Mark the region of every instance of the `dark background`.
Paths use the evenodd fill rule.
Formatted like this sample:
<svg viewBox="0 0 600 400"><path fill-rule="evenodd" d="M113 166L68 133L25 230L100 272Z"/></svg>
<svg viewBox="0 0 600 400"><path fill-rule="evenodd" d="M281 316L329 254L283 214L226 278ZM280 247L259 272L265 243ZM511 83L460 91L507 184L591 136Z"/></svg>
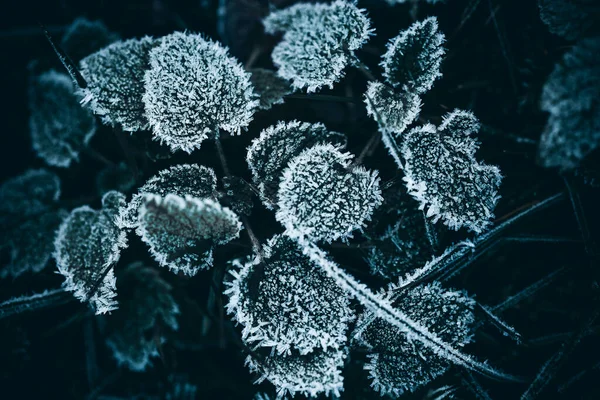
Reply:
<svg viewBox="0 0 600 400"><path fill-rule="evenodd" d="M519 222L507 234L537 234L574 239L564 243L503 243L451 281L451 287L465 289L483 304L492 305L563 266L567 270L542 291L502 316L521 333L526 343L518 346L487 324L465 350L503 370L524 377L525 383L496 382L483 377L476 377L493 399L518 399L546 361L590 318L597 307L594 282L597 266L585 250L563 178L557 171L536 166L536 144L547 118L539 109L539 95L546 78L571 43L552 35L540 20L537 1L450 0L445 4L419 6L417 20L435 14L446 37L447 54L442 65L443 76L423 98L422 121L439 123L443 114L455 108L471 109L482 123L480 158L499 166L505 176L496 215L500 220L559 191L566 194L561 202ZM176 299L183 305L181 337L163 347L163 355L144 375L118 369L103 341L102 318L90 319L84 304L74 303L0 321L0 399L78 399L108 395L126 398L143 394L164 398L175 375L196 385L198 399L250 399L258 391L274 392L270 384L256 386L243 364L244 356L235 342L236 331L226 322L225 333L215 328L203 337L199 326L205 313L217 315L206 307L211 270L185 280L162 270L161 275L173 285ZM264 36L258 19L268 12L268 2L255 0L232 0L226 18L218 19L216 1L63 1L4 3L0 19L0 91L1 99L0 182L31 168L45 166L31 149L28 128L27 86L29 62L37 59L41 64L61 68L36 24L41 21L57 39L66 25L79 16L100 20L124 38L146 35L160 36L178 30L201 32L228 45L235 56L245 63L257 45L262 51L254 65L272 69L269 53L276 39ZM249 179L244 157L246 147L261 130L279 120L321 121L329 128L349 134L349 150L357 155L376 127L361 105L290 99L285 104L258 114L248 131L239 136L222 141L233 173ZM568 355L539 398L597 399L600 395L600 339L595 328ZM412 23L409 4L391 7L381 1L360 1L359 5L368 10L377 34L357 55L379 75L378 63L387 41ZM63 199L79 199L96 195L95 176L103 165L87 157L67 170L56 170L62 179ZM40 274L0 281L0 299L60 286L62 280L52 263ZM346 371L343 399L376 398L361 368L362 354L352 355ZM177 153L172 159L150 164L143 172L145 178L176 162L196 162L213 167L217 173L221 173L213 142L188 156ZM568 175L580 196L592 240L598 239L598 190L585 186L580 178ZM359 250L335 250L336 259L355 273L357 277L375 287L384 284L371 276ZM475 396L463 387L461 371L455 367L444 376L407 398L430 398L428 391L446 385L456 386L456 398L469 399ZM101 127L90 145L115 162L125 158L109 128ZM281 231L273 216L257 202L251 220L261 240ZM360 97L367 80L356 70L348 68L346 77L329 94ZM396 167L381 145L375 154L364 161L367 167L379 170L384 182L397 176ZM153 265L143 244L130 235L131 246L124 253L116 270L138 259ZM248 242L218 250L216 264L247 254ZM87 381L86 352L91 343L96 352L99 377L92 384ZM463 231L447 239L467 237ZM278 6L289 4L281 0L272 4ZM83 335L87 325L93 335ZM99 198L90 205L99 207Z"/></svg>

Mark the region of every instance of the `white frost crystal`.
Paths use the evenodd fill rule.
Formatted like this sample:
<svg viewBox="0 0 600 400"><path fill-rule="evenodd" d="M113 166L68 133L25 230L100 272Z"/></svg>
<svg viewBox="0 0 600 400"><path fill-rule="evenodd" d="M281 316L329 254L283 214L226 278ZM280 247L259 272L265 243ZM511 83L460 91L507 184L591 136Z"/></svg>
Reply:
<svg viewBox="0 0 600 400"><path fill-rule="evenodd" d="M117 227L115 220L118 210L125 205L125 196L118 192L112 191L105 194L102 199L102 209L97 211L85 206L74 209L61 225L55 239L55 257L58 270L65 278L63 286L66 290L74 292L74 296L82 302L89 302L98 315L117 309L116 292L116 279L114 273L114 266L120 258L121 250L127 246L126 233Z"/></svg>
<svg viewBox="0 0 600 400"><path fill-rule="evenodd" d="M157 43L150 37L146 36L140 39L132 39L116 42L82 59L80 63L80 71L87 83L87 87L81 90L83 97L82 103L90 107L93 113L99 115L105 124L121 126L124 131L136 131L144 129L149 125L145 115L143 102L145 73L149 66L149 51Z"/></svg>
<svg viewBox="0 0 600 400"><path fill-rule="evenodd" d="M233 319L243 326L242 339L252 345L272 348L277 354L290 354L294 351L303 355L319 349L324 350L329 348L340 349L345 345L348 322L353 319L353 312L349 306L349 298L333 279L329 278L303 254L297 243L293 240L284 236L274 236L263 249L264 257L256 257L242 265L238 262L239 270L230 272L235 278L225 292L230 300L227 306L228 313L233 314Z"/></svg>
<svg viewBox="0 0 600 400"><path fill-rule="evenodd" d="M276 202L276 196L281 176L289 161L306 149L320 143L329 143L341 145L345 145L346 139L344 134L328 131L322 123L311 124L297 121L290 122L280 122L263 130L258 138L254 140L248 149L247 158L248 165L252 173L254 183L260 191L261 196L267 208L272 208L270 201Z"/></svg>
<svg viewBox="0 0 600 400"><path fill-rule="evenodd" d="M38 156L51 166L60 167L69 167L73 161L78 161L80 152L89 142L96 131L96 123L90 111L82 108L75 93L76 89L71 78L67 75L51 70L31 78L29 92L29 101L30 115L29 124L33 148Z"/></svg>
<svg viewBox="0 0 600 400"><path fill-rule="evenodd" d="M442 124L437 128L430 124L413 129L406 134L401 149L405 164L404 168L406 185L410 194L419 201L421 210L427 208L426 215L433 218L434 223L440 219L450 228L456 230L465 227L477 233L482 232L490 223L496 203L499 198L498 190L502 177L499 168L476 161L474 152L478 149L478 143L471 135L478 131L479 123L471 112L456 110L445 116Z"/></svg>
<svg viewBox="0 0 600 400"><path fill-rule="evenodd" d="M369 20L365 14L365 10L360 9L352 2L338 0L330 4L299 3L285 9L272 12L263 20L266 33L285 32L282 40L274 49L272 55L273 62L278 68L278 76L291 81L294 88L302 89L306 88L307 92L313 92L324 86L331 87L343 77L346 66L355 62L354 52L363 46L372 33Z"/></svg>
<svg viewBox="0 0 600 400"><path fill-rule="evenodd" d="M250 81L250 75L237 60L231 57L226 49L219 44L206 39L202 35L177 32L160 38L160 44L150 52L150 67L145 76L145 84L146 92L144 96L145 109L155 139L167 144L172 151L181 150L189 153L198 148L205 139L218 137L220 128L235 135L249 125L259 104Z"/></svg>
<svg viewBox="0 0 600 400"><path fill-rule="evenodd" d="M353 155L341 152L332 144L319 144L304 151L290 161L281 178L278 194L278 210L275 218L286 228L286 235L308 238L315 241L322 240L329 242L337 239L351 237L353 231L362 228L373 212L382 202L377 173L368 171L361 166L354 166L351 162Z"/></svg>
<svg viewBox="0 0 600 400"><path fill-rule="evenodd" d="M226 243L239 236L242 224L234 212L211 199L200 199L189 196L182 197L172 194L168 194L164 197L152 194L146 194L139 210L139 222L136 232L149 247L151 254L161 266L166 266L175 273L182 272L190 276L194 275L200 270L212 267L213 258L212 254L214 246Z"/></svg>
<svg viewBox="0 0 600 400"><path fill-rule="evenodd" d="M380 129L384 129L398 136L418 117L421 107L421 100L415 93L409 92L396 92L391 88L380 82L371 81L368 85L365 95L365 102L367 114L373 117L380 125Z"/></svg>

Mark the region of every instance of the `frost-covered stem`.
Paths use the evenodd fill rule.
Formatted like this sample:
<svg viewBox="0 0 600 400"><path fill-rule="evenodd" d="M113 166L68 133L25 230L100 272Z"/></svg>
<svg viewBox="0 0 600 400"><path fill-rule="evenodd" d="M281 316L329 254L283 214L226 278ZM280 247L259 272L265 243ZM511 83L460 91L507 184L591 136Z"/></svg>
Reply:
<svg viewBox="0 0 600 400"><path fill-rule="evenodd" d="M356 58L354 61L353 65L370 81L377 81L377 79L374 75L366 65Z"/></svg>
<svg viewBox="0 0 600 400"><path fill-rule="evenodd" d="M215 144L222 168L225 175L225 176L230 177L231 175L225 155L223 149L218 133L215 139Z"/></svg>
<svg viewBox="0 0 600 400"><path fill-rule="evenodd" d="M380 137L380 133L379 131L375 131L365 145L361 151L358 157L357 156L353 162L353 165L357 165L361 164L364 158L375 148L377 143L378 143Z"/></svg>
<svg viewBox="0 0 600 400"><path fill-rule="evenodd" d="M352 97L348 97L331 95L317 94L305 94L298 93L294 94L290 94L283 97L289 99L313 100L331 102L355 103L357 104L361 102L360 100Z"/></svg>
<svg viewBox="0 0 600 400"><path fill-rule="evenodd" d="M463 376L462 382L465 387L479 400L492 400L488 393L487 393L475 378L469 371L464 371Z"/></svg>
<svg viewBox="0 0 600 400"><path fill-rule="evenodd" d="M338 286L361 303L365 307L377 316L402 331L411 339L417 340L440 356L458 365L495 379L519 381L516 377L501 372L457 350L421 325L417 322L412 320L402 312L392 306L389 301L374 293L366 286L360 283L352 276L348 274L332 262L328 260L323 252L312 243L302 238L297 238L306 255L317 265L321 268L326 275L335 280Z"/></svg>
<svg viewBox="0 0 600 400"><path fill-rule="evenodd" d="M43 24L40 24L40 27L55 53L73 80L81 89L85 89L87 87L87 83L77 68L76 64L72 61L68 55L57 45L55 43L52 37L48 31Z"/></svg>
<svg viewBox="0 0 600 400"><path fill-rule="evenodd" d="M125 156L127 163L129 167L133 173L137 182L140 176L140 172L138 168L137 163L129 146L125 139L123 137L123 130L119 127L115 127L113 130L115 136Z"/></svg>
<svg viewBox="0 0 600 400"><path fill-rule="evenodd" d="M0 303L0 319L2 319L17 314L28 311L33 311L41 309L64 304L74 300L74 298L62 288L49 290L34 295L16 297Z"/></svg>
<svg viewBox="0 0 600 400"><path fill-rule="evenodd" d="M521 336L513 327L508 325L500 319L487 307L478 303L477 304L479 309L482 310L491 323L497 327L504 335L509 337L519 344L521 344L522 340Z"/></svg>
<svg viewBox="0 0 600 400"><path fill-rule="evenodd" d="M394 138L391 133L387 128L377 108L371 98L368 94L368 92L365 92L365 97L374 113L375 118L380 127L383 127L380 130L382 137L383 142L389 150L396 163L400 169L404 169L402 161L400 154L402 154Z"/></svg>

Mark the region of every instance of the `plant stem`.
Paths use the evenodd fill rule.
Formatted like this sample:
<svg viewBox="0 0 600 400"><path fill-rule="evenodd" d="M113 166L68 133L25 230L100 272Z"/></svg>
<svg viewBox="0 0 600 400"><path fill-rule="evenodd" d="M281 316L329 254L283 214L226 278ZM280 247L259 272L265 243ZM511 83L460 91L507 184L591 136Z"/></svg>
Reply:
<svg viewBox="0 0 600 400"><path fill-rule="evenodd" d="M60 305L65 304L75 299L61 287L60 289L48 290L41 293L28 296L24 296L16 297L0 303L0 319L8 317L28 311L33 311Z"/></svg>

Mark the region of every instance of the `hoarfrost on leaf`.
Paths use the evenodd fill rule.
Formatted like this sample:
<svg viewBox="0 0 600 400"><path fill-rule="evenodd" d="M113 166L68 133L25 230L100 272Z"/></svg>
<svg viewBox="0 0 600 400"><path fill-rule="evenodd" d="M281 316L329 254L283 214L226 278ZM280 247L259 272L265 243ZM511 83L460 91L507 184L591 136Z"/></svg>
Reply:
<svg viewBox="0 0 600 400"><path fill-rule="evenodd" d="M435 80L442 76L440 69L441 62L445 51L442 46L444 42L444 35L439 32L437 19L433 16L422 21L416 22L389 42L387 52L383 55L381 65L384 69L383 75L388 83L394 87L410 93L422 94L431 89Z"/></svg>
<svg viewBox="0 0 600 400"><path fill-rule="evenodd" d="M199 35L176 32L160 39L160 44L150 52L150 67L145 76L145 84L146 92L144 96L145 109L155 139L167 144L172 151L181 150L189 153L198 148L205 139L218 137L220 128L235 135L249 125L259 104L250 81L250 75L237 60L230 56L226 48Z"/></svg>
<svg viewBox="0 0 600 400"><path fill-rule="evenodd" d="M333 144L318 144L304 151L290 161L281 178L278 194L278 210L275 217L286 229L286 234L295 237L304 237L314 241L323 240L329 242L340 238L345 239L351 236L353 231L362 227L382 201L377 173L368 171L361 166L354 166L351 162L353 156L349 153L342 153Z"/></svg>
<svg viewBox="0 0 600 400"><path fill-rule="evenodd" d="M37 155L49 165L57 167L69 167L73 161L78 161L80 152L89 142L96 131L96 123L92 114L81 106L75 93L76 89L71 78L67 75L51 70L31 78L29 89L29 106L30 112L29 125L33 148Z"/></svg>
<svg viewBox="0 0 600 400"><path fill-rule="evenodd" d="M299 3L285 9L272 12L263 21L267 33L285 32L282 40L274 49L272 53L273 62L278 68L279 77L292 81L293 88L306 89L308 93L313 92L324 86L332 88L334 83L343 78L346 65L356 63L354 52L363 46L372 34L369 20L366 16L365 10L357 8L354 2L338 0L329 4Z"/></svg>
<svg viewBox="0 0 600 400"><path fill-rule="evenodd" d="M441 125L437 128L429 124L413 129L406 134L401 149L405 164L404 168L406 185L410 194L420 203L420 209L426 209L426 217L432 217L434 223L440 219L450 228L456 230L465 227L477 233L482 232L490 223L496 203L499 198L498 190L502 177L499 168L477 162L474 154L478 147L478 143L471 135L478 131L479 124L471 112L456 110L445 116Z"/></svg>
<svg viewBox="0 0 600 400"><path fill-rule="evenodd" d="M55 250L54 255L59 273L65 277L64 288L68 291L72 291L75 297L82 302L89 302L97 315L117 309L116 292L116 279L114 273L114 266L120 258L121 249L127 247L126 233L114 223L119 209L125 205L125 196L118 192L112 191L105 194L102 199L102 209L97 211L85 206L74 209L60 226L55 239Z"/></svg>
<svg viewBox="0 0 600 400"><path fill-rule="evenodd" d="M277 192L282 173L290 161L306 149L320 143L330 143L338 145L345 145L346 141L345 135L327 130L323 124L319 123L312 124L298 121L284 122L280 121L277 125L273 125L263 130L258 138L254 139L247 152L247 162L252 174L254 183L259 189L261 198L267 208L272 209L272 203L276 203Z"/></svg>
<svg viewBox="0 0 600 400"><path fill-rule="evenodd" d="M557 64L545 83L541 98L541 108L550 114L548 121L540 139L538 154L540 163L546 167L560 167L566 169L576 168L584 157L600 146L600 81L597 79L600 73L600 36L581 40L564 55L562 62Z"/></svg>
<svg viewBox="0 0 600 400"><path fill-rule="evenodd" d="M164 197L153 194L145 194L139 213L139 223L136 231L141 238L149 247L150 252L156 261L162 266L166 266L175 273L182 272L190 276L195 275L199 270L211 268L213 260L213 248L217 245L226 243L239 236L242 224L234 212L211 199L200 199L189 196L182 197L172 194L168 194Z"/></svg>
<svg viewBox="0 0 600 400"><path fill-rule="evenodd" d="M541 20L547 25L550 32L569 40L574 40L580 38L594 30L594 26L598 30L597 23L600 13L596 0L538 0Z"/></svg>
<svg viewBox="0 0 600 400"><path fill-rule="evenodd" d="M384 129L398 136L418 117L421 107L421 100L415 93L409 92L395 91L391 88L380 82L370 81L365 94L365 101L367 114L373 117L380 125L380 129Z"/></svg>
<svg viewBox="0 0 600 400"><path fill-rule="evenodd" d="M78 17L69 25L61 39L61 47L65 52L73 61L77 62L89 55L111 44L119 39L119 35L109 30L103 22L98 20L89 20L83 17Z"/></svg>
<svg viewBox="0 0 600 400"><path fill-rule="evenodd" d="M259 68L251 69L251 82L254 87L255 92L259 95L260 101L259 108L263 110L268 110L274 105L284 103L284 97L293 92L287 80L281 78L274 72L270 70Z"/></svg>
<svg viewBox="0 0 600 400"><path fill-rule="evenodd" d="M146 36L140 39L132 39L116 42L82 59L80 63L80 71L87 83L87 87L81 90L83 97L82 104L87 105L93 112L101 117L103 123L115 126L120 126L125 131L135 131L146 129L148 125L148 121L145 115L143 99L144 91L144 75L149 66L149 50L157 44L153 38Z"/></svg>
<svg viewBox="0 0 600 400"><path fill-rule="evenodd" d="M233 319L243 326L242 339L252 345L272 348L272 353L291 355L294 351L303 355L317 350L340 349L345 345L348 322L353 319L353 312L349 306L349 298L333 279L329 278L309 260L293 239L278 235L274 237L263 247L264 257L257 257L242 264L236 261L239 270L231 272L235 279L228 283L229 287L225 292L229 297L228 312L233 315Z"/></svg>

